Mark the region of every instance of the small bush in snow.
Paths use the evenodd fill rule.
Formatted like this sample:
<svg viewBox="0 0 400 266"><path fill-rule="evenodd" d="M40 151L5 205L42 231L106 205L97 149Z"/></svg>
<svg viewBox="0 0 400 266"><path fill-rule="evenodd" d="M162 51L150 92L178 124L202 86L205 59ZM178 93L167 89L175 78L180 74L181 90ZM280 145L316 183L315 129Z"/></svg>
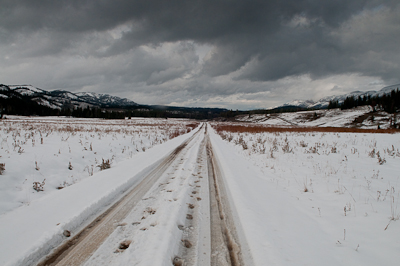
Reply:
<svg viewBox="0 0 400 266"><path fill-rule="evenodd" d="M278 140L275 138L272 143L272 149L271 147L272 151L278 151Z"/></svg>
<svg viewBox="0 0 400 266"><path fill-rule="evenodd" d="M45 180L47 179L45 179L41 182L43 183L37 182L33 182L33 189L37 191L37 192L42 191L44 190Z"/></svg>
<svg viewBox="0 0 400 266"><path fill-rule="evenodd" d="M379 150L376 154L376 155L378 159L378 163L381 165L385 163L386 163L386 159L381 157L380 154Z"/></svg>
<svg viewBox="0 0 400 266"><path fill-rule="evenodd" d="M99 167L101 171L102 170L103 170L111 168L111 163L109 159L106 160L102 159L102 163L101 164L96 167Z"/></svg>
<svg viewBox="0 0 400 266"><path fill-rule="evenodd" d="M309 145L302 140L300 142L300 146L305 148L306 147Z"/></svg>
<svg viewBox="0 0 400 266"><path fill-rule="evenodd" d="M0 175L2 175L5 170L5 163L0 163Z"/></svg>
<svg viewBox="0 0 400 266"><path fill-rule="evenodd" d="M40 170L40 166L39 168L37 161L35 161L35 170L39 171Z"/></svg>
<svg viewBox="0 0 400 266"><path fill-rule="evenodd" d="M243 148L243 150L247 150L248 148L247 144L244 140L241 144Z"/></svg>
<svg viewBox="0 0 400 266"><path fill-rule="evenodd" d="M69 170L73 170L73 167L70 161L68 167Z"/></svg>
<svg viewBox="0 0 400 266"><path fill-rule="evenodd" d="M282 151L285 153L290 153L294 150L290 148L289 142L286 136L285 141L285 142L282 148Z"/></svg>

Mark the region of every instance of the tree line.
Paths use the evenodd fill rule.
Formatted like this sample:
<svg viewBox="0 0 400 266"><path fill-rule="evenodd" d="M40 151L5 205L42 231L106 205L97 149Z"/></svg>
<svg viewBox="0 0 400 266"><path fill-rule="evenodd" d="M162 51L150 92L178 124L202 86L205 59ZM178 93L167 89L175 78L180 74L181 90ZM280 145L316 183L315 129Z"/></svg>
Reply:
<svg viewBox="0 0 400 266"><path fill-rule="evenodd" d="M398 88L396 90L392 90L390 93L379 96L375 96L371 97L370 95L362 96L354 97L356 96L349 96L341 103L333 100L329 102L328 109L338 108L345 109L349 109L360 106L364 106L368 105L372 107L374 111L378 108L383 110L389 113L394 113L400 111L400 92Z"/></svg>
<svg viewBox="0 0 400 266"><path fill-rule="evenodd" d="M209 119L217 117L221 111L212 109L202 108L193 109L191 108L152 108L147 106L143 107L143 106L127 108L102 108L93 106L56 109L41 105L27 97L9 95L9 97L0 97L0 119L5 115L20 115L29 116L33 115L38 116L68 116L83 118L121 119L135 117L171 118Z"/></svg>

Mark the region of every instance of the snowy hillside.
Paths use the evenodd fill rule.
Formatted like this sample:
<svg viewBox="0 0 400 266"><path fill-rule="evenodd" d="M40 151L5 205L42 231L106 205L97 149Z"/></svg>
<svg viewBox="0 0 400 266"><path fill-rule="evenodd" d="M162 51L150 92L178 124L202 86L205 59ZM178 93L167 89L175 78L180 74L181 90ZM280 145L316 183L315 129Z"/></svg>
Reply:
<svg viewBox="0 0 400 266"><path fill-rule="evenodd" d="M138 104L128 99L109 95L107 94L101 94L90 92L79 92L75 94L79 97L79 98L91 103L96 104L100 103L103 105L109 106L113 106L113 105L122 107L125 106L133 106L138 105Z"/></svg>
<svg viewBox="0 0 400 266"><path fill-rule="evenodd" d="M287 113L265 114L243 115L236 116L235 121L257 123L273 126L288 126L323 127L349 127L369 129L383 128L381 129L389 128L391 124L400 122L398 118L394 121L393 115L390 114L383 111L372 112L372 108L369 106L361 106L356 108L344 110L336 109L326 109L311 111L291 112Z"/></svg>
<svg viewBox="0 0 400 266"><path fill-rule="evenodd" d="M31 96L35 94L44 94L47 92L31 85L10 85L9 88L14 91L19 93L22 95L27 96Z"/></svg>
<svg viewBox="0 0 400 266"><path fill-rule="evenodd" d="M381 96L399 88L400 88L400 84L397 84L385 87L378 91L356 91L346 94L335 96L330 96L322 98L317 101L309 100L294 100L286 103L281 106L274 108L293 106L304 108L308 108L319 109L328 107L330 101L338 101L340 105L348 97L352 96L356 98L360 96L362 97L369 96L373 97L376 96Z"/></svg>
<svg viewBox="0 0 400 266"><path fill-rule="evenodd" d="M73 108L79 107L84 108L88 106L93 107L110 107L117 106L115 107L137 106L138 104L128 99L106 94L91 93L87 92L74 93L67 91L60 90L48 91L40 89L30 85L0 85L0 94L7 96L11 95L19 98L23 97L28 98L40 105L52 108L52 109Z"/></svg>

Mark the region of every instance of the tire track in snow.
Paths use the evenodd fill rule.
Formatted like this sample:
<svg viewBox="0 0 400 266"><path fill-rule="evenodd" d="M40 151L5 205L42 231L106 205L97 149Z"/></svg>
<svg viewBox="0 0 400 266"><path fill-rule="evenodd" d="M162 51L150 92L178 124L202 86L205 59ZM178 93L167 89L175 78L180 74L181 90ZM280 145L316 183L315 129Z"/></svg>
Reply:
<svg viewBox="0 0 400 266"><path fill-rule="evenodd" d="M219 165L213 151L206 127L204 134L205 136L201 144L199 149L197 162L202 161L206 161L206 166L202 173L198 172L200 178L203 175L209 177L202 180L202 186L206 185L205 189L200 190L203 201L199 202L193 212L193 220L187 220L184 227L183 236L194 244L192 248L181 248L178 254L175 258L173 265L178 266L204 266L208 265L215 266L235 266L252 265L252 262L248 261L244 263L241 252L241 247L239 240L230 206Z"/></svg>
<svg viewBox="0 0 400 266"><path fill-rule="evenodd" d="M196 133L180 145L153 170L136 186L128 192L117 202L111 207L95 219L93 222L83 229L71 239L56 249L39 263L38 266L53 265L65 265L69 266L78 265L82 265L97 249L103 242L116 228L115 224L124 219L127 215L152 187L166 170L170 167L184 148L198 136L202 126Z"/></svg>
<svg viewBox="0 0 400 266"><path fill-rule="evenodd" d="M132 190L67 243L60 247L40 265L126 265L127 260L131 265L171 265L192 266L196 265L229 266L241 266L251 264L243 261L240 245L224 183L219 165L213 151L206 128L202 128L177 148ZM146 243L142 241L147 235L154 239L160 239L163 243ZM151 258L153 252L161 254L156 258ZM173 216L166 220L166 212ZM198 132L204 132L204 137L199 136Z"/></svg>
<svg viewBox="0 0 400 266"><path fill-rule="evenodd" d="M191 200L188 203L188 214L190 219L186 219L184 225L178 225L182 231L182 239L190 241L193 246L189 248L184 245L181 246L178 253L179 255L174 258L173 265L178 265L181 261L185 266L194 265L210 265L211 244L210 235L210 210L208 198L209 198L209 191L207 162L206 145L206 139L205 136L200 144L197 156L195 170L193 174L196 194L191 196Z"/></svg>
<svg viewBox="0 0 400 266"><path fill-rule="evenodd" d="M211 266L238 266L245 265L241 255L240 246L237 234L225 189L220 169L215 156L214 155L211 143L207 134L207 143L208 175L209 179L210 195L211 230Z"/></svg>

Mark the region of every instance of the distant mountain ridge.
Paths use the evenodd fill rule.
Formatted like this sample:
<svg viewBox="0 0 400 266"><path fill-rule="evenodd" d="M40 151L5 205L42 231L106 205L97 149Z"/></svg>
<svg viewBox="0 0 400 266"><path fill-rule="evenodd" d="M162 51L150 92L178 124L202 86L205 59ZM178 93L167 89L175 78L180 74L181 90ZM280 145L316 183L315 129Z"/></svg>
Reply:
<svg viewBox="0 0 400 266"><path fill-rule="evenodd" d="M148 117L171 118L212 119L229 110L220 108L180 107L139 104L126 98L121 98L113 95L88 92L82 92L74 93L62 90L46 91L31 85L6 85L0 84L0 119L4 115L26 115L52 116L56 115L91 118L122 119L128 117Z"/></svg>
<svg viewBox="0 0 400 266"><path fill-rule="evenodd" d="M40 105L48 107L52 109L60 110L64 108L74 109L79 108L93 107L104 108L123 108L132 107L141 108L138 106L142 106L146 108L152 108L151 106L141 105L128 99L110 95L91 92L83 92L73 93L68 91L60 90L47 91L30 85L6 85L0 84L0 98L5 99L12 97L28 99ZM295 100L270 109L282 109L282 110L294 108L311 109L324 109L328 107L330 101L336 101L340 104L348 97L352 96L357 97L371 96L371 97L383 95L389 93L393 90L400 88L400 84L397 84L385 87L378 91L368 91L364 92L360 91L355 91L350 93L337 96L330 96L322 98L318 101L308 100ZM152 106L155 108L166 108L175 110L187 109L183 107L168 107ZM219 111L224 111L223 109L215 108ZM209 108L199 108L202 109L211 109ZM195 108L189 108L194 110Z"/></svg>
<svg viewBox="0 0 400 266"><path fill-rule="evenodd" d="M108 94L103 94L87 92L83 92L73 93L68 91L60 90L48 91L37 88L31 85L6 85L0 84L0 94L2 98L14 97L21 98L27 98L41 105L60 110L64 108L69 108L73 109L78 107L82 108L91 107L121 107L138 106L138 104L126 98L121 98L116 96L112 96Z"/></svg>
<svg viewBox="0 0 400 266"><path fill-rule="evenodd" d="M287 107L296 107L308 109L324 109L328 107L330 101L338 101L339 104L342 104L346 98L352 96L357 97L362 96L360 97L371 96L371 97L378 96L382 96L385 94L389 93L393 90L400 88L400 84L396 84L389 86L385 87L378 91L368 91L364 92L360 91L356 91L346 94L335 96L330 96L322 98L318 101L308 100L294 100L277 107L271 108L272 109L282 108Z"/></svg>

